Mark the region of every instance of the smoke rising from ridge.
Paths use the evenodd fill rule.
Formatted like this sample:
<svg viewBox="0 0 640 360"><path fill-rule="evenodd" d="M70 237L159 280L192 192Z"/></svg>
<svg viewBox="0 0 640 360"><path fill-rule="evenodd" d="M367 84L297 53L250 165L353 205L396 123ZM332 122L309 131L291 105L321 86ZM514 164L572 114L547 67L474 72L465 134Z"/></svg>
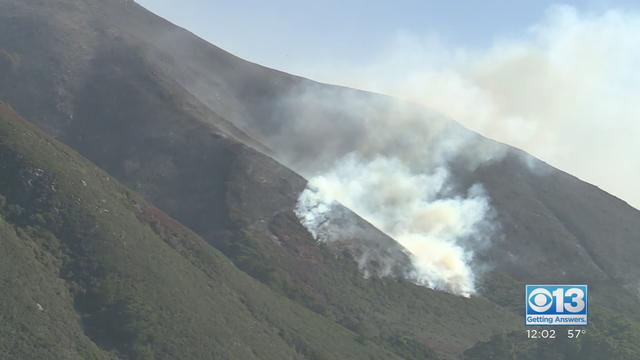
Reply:
<svg viewBox="0 0 640 360"><path fill-rule="evenodd" d="M307 72L312 78L393 95L424 105L484 135L511 144L624 198L636 207L640 206L640 194L636 185L640 180L640 110L634 105L640 102L640 83L637 70L640 65L640 15L613 11L600 14L582 14L568 6L556 6L549 9L543 21L531 27L522 38L496 41L490 48L475 50L451 47L434 36L426 39L400 32L396 42L371 64L358 64L352 67L332 65ZM418 283L465 295L473 293L477 266L473 259L478 247L486 246L497 233L489 199L479 183L453 193L446 190L457 183L450 170L463 161L468 171L485 162L500 158L504 150L490 145L479 145L473 135L460 133L436 114L415 114L410 106L381 115L375 106L363 112L357 101L348 100L348 108L365 114L365 136L359 135L352 153L331 154L334 164L318 172L307 173L310 184L299 204L308 204L308 198L316 198L326 212L332 200L343 203L401 243L411 255ZM358 131L345 132L347 138ZM522 158L531 166L532 159Z"/></svg>
<svg viewBox="0 0 640 360"><path fill-rule="evenodd" d="M366 275L373 255L382 265L375 274L400 274L421 284L465 294L473 291L478 267L474 254L498 236L488 197L479 185L466 183L464 172L500 157L505 148L481 140L439 115L410 104L352 90L328 87L285 77L273 77L254 68L219 67L210 72L209 58L195 59L193 48L171 38L179 64L189 64L181 78L186 88L231 123L274 151L270 154L311 180L308 189L303 193L296 210L302 222L319 241L350 241L368 237L336 214L342 202L401 242L411 257L414 274L394 270L393 263L404 261L401 256L389 257L386 251L355 251L357 263ZM326 64L314 72L307 62L301 72L315 79L391 94L419 103L484 134L522 148L555 165L619 194L613 187L635 190L640 174L638 134L637 107L639 90L637 81L639 16L614 11L593 15L578 14L572 7L555 7L540 24L531 27L523 38L497 41L487 49L455 48L432 37L424 39L408 34L399 34L397 42L371 63L348 66ZM413 195L408 198L394 195L387 187ZM448 217L440 217L434 209L446 206ZM247 80L262 79L255 86L247 87ZM431 247L423 250L417 238ZM201 65L198 75L188 72ZM227 60L215 64L224 67ZM431 228L441 224L441 231Z"/></svg>
<svg viewBox="0 0 640 360"><path fill-rule="evenodd" d="M489 245L498 228L490 202L480 183L463 189L452 175L452 166L467 173L484 163L501 158L505 148L464 129L454 122L420 107L381 96L343 89L308 86L297 90L284 102L281 117L294 120L272 134L267 143L276 144L276 157L307 177L310 183L300 197L295 211L302 223L318 241L331 243L351 238L344 219L338 219L339 205L344 205L397 241L411 260L411 269L402 273L403 277L418 284L466 296L474 293L477 274L474 252ZM399 265L399 256L378 255L372 260L383 265L377 275L384 276ZM369 251L358 249L355 259L366 276L370 271L367 265ZM364 240L363 247L375 245Z"/></svg>
<svg viewBox="0 0 640 360"><path fill-rule="evenodd" d="M184 74L172 70L185 87L201 101L234 126L215 121L216 126L242 130L258 143L261 149L310 180L309 186L301 195L295 210L302 223L318 241L329 242L337 250L351 255L365 276L388 276L406 279L422 285L468 296L474 292L478 269L475 252L486 246L497 228L489 201L480 184L458 183L453 172L470 172L485 162L500 158L505 150L503 146L481 138L450 120L423 107L384 96L356 90L324 85L291 77L275 78L265 75L255 87L246 87L251 74L234 68L213 72L196 58L188 43L176 41L175 34L163 34L157 41L162 49L171 49L181 64L189 64ZM352 208L361 218L357 217L342 205ZM186 71L196 71L197 76Z"/></svg>
<svg viewBox="0 0 640 360"><path fill-rule="evenodd" d="M310 185L301 195L296 211L302 222L319 241L332 241L334 237L340 237L339 229L327 232L326 214L331 211L335 200L346 206L398 241L409 252L414 268L409 277L418 284L467 296L475 292L475 275L471 265L473 260L473 249L488 241L493 225L489 201L480 185L474 185L463 195L454 196L446 194L448 181L452 181L445 166L433 169L433 173L422 172L414 173L402 160L380 156L366 162L352 154L338 161L331 170L310 180Z"/></svg>
<svg viewBox="0 0 640 360"><path fill-rule="evenodd" d="M581 13L571 6L553 6L539 23L532 26L519 38L498 39L489 48L473 49L452 46L442 42L436 35L424 38L400 31L395 42L369 64L313 66L306 65L305 74L315 79L389 94L423 104L488 137L516 146L558 167L623 198L636 207L640 207L640 193L636 185L640 180L640 108L634 105L640 103L640 14L613 10L602 13Z"/></svg>

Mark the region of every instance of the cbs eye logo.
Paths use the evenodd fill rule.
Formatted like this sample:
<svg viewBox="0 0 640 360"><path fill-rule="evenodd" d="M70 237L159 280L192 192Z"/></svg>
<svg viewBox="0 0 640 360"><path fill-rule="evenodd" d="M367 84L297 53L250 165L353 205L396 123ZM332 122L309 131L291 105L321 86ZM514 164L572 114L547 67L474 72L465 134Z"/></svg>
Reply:
<svg viewBox="0 0 640 360"><path fill-rule="evenodd" d="M528 304L530 308L534 311L539 313L543 313L550 309L553 304L553 300L552 295L549 291L543 288L539 288L532 290L528 297Z"/></svg>
<svg viewBox="0 0 640 360"><path fill-rule="evenodd" d="M586 285L527 285L525 302L526 308L526 325L586 325L588 301Z"/></svg>

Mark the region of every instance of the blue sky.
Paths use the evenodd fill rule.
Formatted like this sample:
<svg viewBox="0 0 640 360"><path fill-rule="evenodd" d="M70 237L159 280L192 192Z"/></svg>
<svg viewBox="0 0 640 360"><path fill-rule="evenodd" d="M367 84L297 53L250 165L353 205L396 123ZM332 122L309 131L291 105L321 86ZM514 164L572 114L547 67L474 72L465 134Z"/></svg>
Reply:
<svg viewBox="0 0 640 360"><path fill-rule="evenodd" d="M181 0L178 6L176 0L137 0L143 6L234 54L258 63L283 70L295 70L309 63L333 61L357 63L377 54L400 31L420 36L436 35L449 44L470 48L487 46L495 38L519 36L530 25L542 18L549 7L558 2L542 0L530 0L512 1L505 0L461 1L400 0L396 1L336 0L317 1L297 0L263 1L259 0L227 1ZM638 6L632 1L585 1L563 1L582 11L601 11L612 7L633 8Z"/></svg>

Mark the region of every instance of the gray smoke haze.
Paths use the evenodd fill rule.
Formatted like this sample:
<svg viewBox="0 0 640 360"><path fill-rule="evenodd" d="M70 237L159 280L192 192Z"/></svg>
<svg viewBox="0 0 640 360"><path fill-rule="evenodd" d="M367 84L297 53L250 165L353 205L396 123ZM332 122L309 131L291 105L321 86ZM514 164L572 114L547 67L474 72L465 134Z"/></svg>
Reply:
<svg viewBox="0 0 640 360"><path fill-rule="evenodd" d="M343 88L310 85L297 86L282 102L274 117L282 122L278 127L262 133L261 140L270 145L274 150L277 158L308 177L319 175L335 165L336 161L353 154L368 162L382 155L397 158L406 163L413 164L410 168L434 169L439 166L445 166L454 159L464 161L467 169L472 170L481 164L501 157L506 149L499 144L482 139L453 121L422 106L386 97Z"/></svg>
<svg viewBox="0 0 640 360"><path fill-rule="evenodd" d="M333 221L338 205L344 205L397 241L407 251L412 267L403 276L418 284L466 296L474 294L476 277L474 251L489 245L498 228L489 199L480 183L461 190L450 171L451 163L462 164L466 171L471 171L481 164L501 158L505 148L464 129L454 122L414 105L379 96L338 88L318 87L311 85L296 89L282 104L280 118L291 119L285 126L272 133L267 143L275 145L276 157L309 179L308 188L300 195L296 212L302 223L318 241L333 242L349 238L344 221ZM395 268L394 259L377 256L376 261L383 263L385 269ZM355 259L366 274L367 250ZM377 274L385 275L384 269Z"/></svg>
<svg viewBox="0 0 640 360"><path fill-rule="evenodd" d="M616 10L599 13L581 13L571 6L553 6L540 22L531 26L518 37L496 40L490 47L475 49L455 46L442 41L436 36L422 37L406 32L399 32L395 41L368 64L316 64L308 64L299 72L318 80L380 92L420 103L451 118L488 137L520 148L550 164L597 185L640 208L640 127L640 71L640 14Z"/></svg>

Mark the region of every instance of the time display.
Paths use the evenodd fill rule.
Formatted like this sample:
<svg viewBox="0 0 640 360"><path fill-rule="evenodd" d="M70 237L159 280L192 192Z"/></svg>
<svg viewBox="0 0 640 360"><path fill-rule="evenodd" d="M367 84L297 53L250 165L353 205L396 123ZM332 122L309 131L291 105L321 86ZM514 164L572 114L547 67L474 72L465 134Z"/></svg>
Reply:
<svg viewBox="0 0 640 360"><path fill-rule="evenodd" d="M546 330L548 329L537 330L539 329L528 329L527 332L527 337L530 339L555 339L556 337L556 330L552 329Z"/></svg>

